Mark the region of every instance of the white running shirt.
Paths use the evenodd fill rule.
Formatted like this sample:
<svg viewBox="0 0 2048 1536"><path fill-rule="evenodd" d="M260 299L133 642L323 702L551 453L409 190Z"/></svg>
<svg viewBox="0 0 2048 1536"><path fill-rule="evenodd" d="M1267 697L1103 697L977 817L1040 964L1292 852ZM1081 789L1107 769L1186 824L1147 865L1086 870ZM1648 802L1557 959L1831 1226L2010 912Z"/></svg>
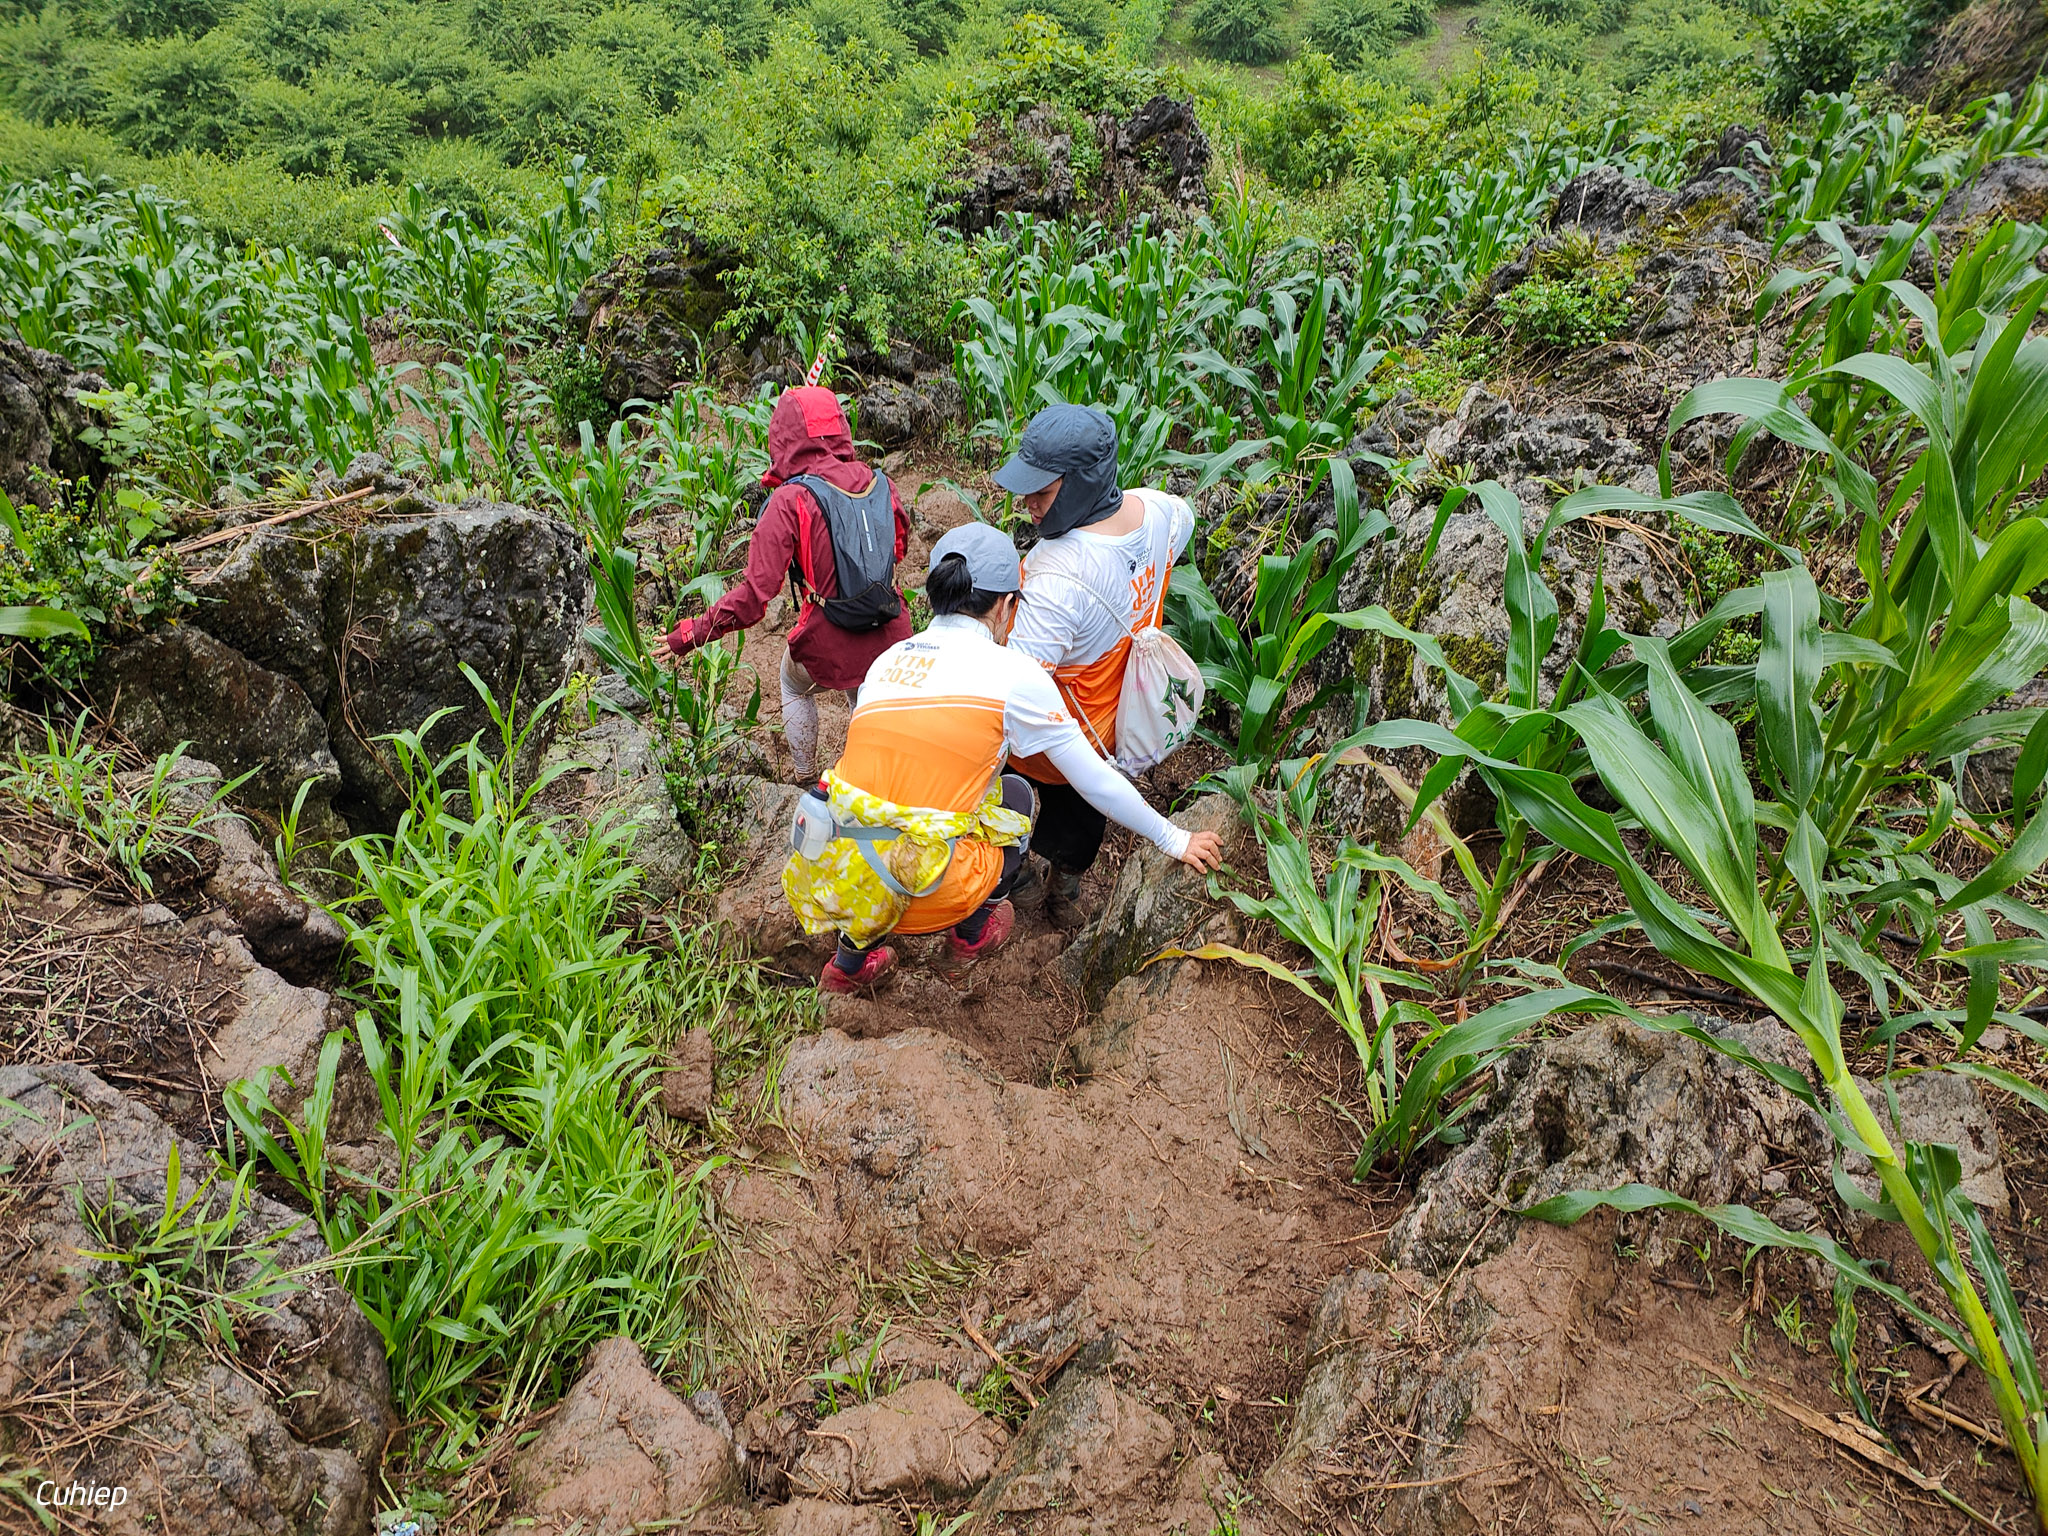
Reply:
<svg viewBox="0 0 2048 1536"><path fill-rule="evenodd" d="M1143 502L1146 515L1139 527L1124 535L1106 536L1082 527L1056 539L1041 540L1023 561L1025 597L1008 645L1048 668L1086 666L1100 659L1149 619L1167 573L1192 536L1195 516L1186 500L1156 489L1140 488L1130 492ZM1076 589L1075 582L1083 583L1101 602Z"/></svg>

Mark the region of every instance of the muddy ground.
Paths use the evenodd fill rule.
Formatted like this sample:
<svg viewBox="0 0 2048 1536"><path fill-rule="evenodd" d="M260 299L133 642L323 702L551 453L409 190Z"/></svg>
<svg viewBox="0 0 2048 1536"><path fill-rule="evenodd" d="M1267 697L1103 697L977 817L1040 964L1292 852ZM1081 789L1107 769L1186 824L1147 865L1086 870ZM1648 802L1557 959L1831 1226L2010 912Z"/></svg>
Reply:
<svg viewBox="0 0 2048 1536"><path fill-rule="evenodd" d="M816 1377L882 1334L880 1361L903 1377L950 1374L1014 1430L1078 1353L1111 1340L1113 1378L1172 1424L1172 1456L1134 1468L1124 1491L1089 1506L1000 1513L980 1528L1027 1531L1664 1531L1940 1531L2025 1528L2024 1500L1981 1389L1872 1297L1862 1305L1858 1357L1896 1456L1858 1429L1828 1339L1836 1313L1829 1277L1782 1254L1754 1260L1687 1223L1594 1218L1575 1230L1528 1227L1498 1256L1424 1277L1394 1270L1371 1321L1421 1381L1461 1380L1472 1393L1457 1446L1421 1442L1419 1405L1407 1422L1367 1416L1290 1478L1267 1475L1287 1443L1307 1379L1344 1336L1329 1332L1334 1281L1387 1271L1383 1242L1430 1163L1353 1182L1361 1096L1355 1053L1325 1016L1285 986L1224 965L1159 966L1092 1010L1063 934L1027 910L1006 950L974 967L949 964L938 940L911 941L901 970L871 999L830 1001L821 1034L796 1041L781 1072L779 1114L754 1126L717 1187L722 1250L715 1313L722 1399L804 1427L822 1414ZM1622 902L1602 872L1565 859L1517 914L1514 950L1541 957ZM2017 1219L2003 1224L2025 1303L2042 1199L2042 1132L2010 1102L1995 1104ZM1684 1003L1689 981L1625 943L1593 951L1585 978L1656 1006ZM928 543L969 513L937 489L920 499L904 579L919 582ZM770 725L786 611L745 641ZM1091 909L1114 900L1131 842L1117 836L1084 889ZM1787 1165L1770 1184L1828 1207L1825 1170ZM1865 1246L1925 1295L1919 1259L1878 1231ZM1183 804L1204 767L1192 758L1152 789L1157 804ZM845 705L827 698L820 752L828 762L844 736ZM1196 900L1186 933L1213 937L1233 920ZM793 985L815 973L823 948L777 960ZM779 770L788 764L771 729L761 743ZM1251 947L1281 952L1272 933L1252 933ZM921 467L895 465L908 493Z"/></svg>

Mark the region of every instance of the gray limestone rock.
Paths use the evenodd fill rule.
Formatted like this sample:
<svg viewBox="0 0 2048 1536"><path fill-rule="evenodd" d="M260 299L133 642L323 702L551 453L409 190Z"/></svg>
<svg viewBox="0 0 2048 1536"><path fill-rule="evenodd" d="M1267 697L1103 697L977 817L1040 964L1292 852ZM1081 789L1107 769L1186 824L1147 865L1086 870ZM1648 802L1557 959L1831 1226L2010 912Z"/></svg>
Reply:
<svg viewBox="0 0 2048 1536"><path fill-rule="evenodd" d="M1057 1509L1099 1510L1128 1496L1167 1465L1177 1440L1172 1426L1164 1416L1114 1383L1105 1367L1114 1343L1104 1340L1063 1371L1010 1446L975 1505L986 1516Z"/></svg>
<svg viewBox="0 0 2048 1536"><path fill-rule="evenodd" d="M1209 895L1206 877L1144 843L1124 862L1102 910L1080 931L1059 960L1063 975L1081 992L1091 1011L1102 1007L1114 987L1132 975L1163 947L1204 942L1195 936L1220 917L1227 926L1232 915ZM1175 819L1185 828L1218 832L1226 844L1226 858L1239 859L1255 851L1235 801L1222 793L1206 796Z"/></svg>
<svg viewBox="0 0 2048 1536"><path fill-rule="evenodd" d="M672 1392L650 1371L638 1346L630 1338L614 1337L595 1346L583 1373L533 1441L516 1452L507 1469L515 1515L548 1520L554 1527L616 1532L644 1529L644 1522L685 1524L691 1516L739 1491L739 1473L731 1444Z"/></svg>
<svg viewBox="0 0 2048 1536"><path fill-rule="evenodd" d="M373 1483L384 1445L397 1426L381 1340L351 1298L316 1266L326 1251L300 1216L257 1195L236 1231L240 1241L270 1240L280 1268L305 1270L301 1286L272 1310L256 1309L237 1325L241 1371L198 1346L172 1343L158 1355L116 1302L123 1284L117 1267L79 1254L106 1245L80 1222L76 1200L126 1213L115 1222L152 1222L163 1207L173 1133L154 1115L76 1066L0 1067L0 1169L36 1169L0 1238L0 1259L19 1283L0 1345L0 1397L31 1385L62 1391L64 1382L90 1382L98 1400L121 1400L135 1411L128 1432L96 1441L90 1466L51 1468L60 1479L78 1475L128 1487L137 1510L161 1515L166 1529L260 1536L286 1530L316 1536L367 1536L375 1506ZM195 1196L210 1164L200 1148L180 1143L181 1197ZM276 1395L257 1383L257 1365L277 1384ZM217 1185L205 1198L217 1207L225 1197Z"/></svg>
<svg viewBox="0 0 2048 1536"><path fill-rule="evenodd" d="M105 475L106 465L98 450L84 439L85 429L92 424L92 414L78 399L81 394L106 388L101 375L75 369L63 358L10 338L0 338L0 489L18 503L44 503L43 477L96 481Z"/></svg>
<svg viewBox="0 0 2048 1536"><path fill-rule="evenodd" d="M1738 1199L1755 1187L1775 1148L1824 1165L1833 1145L1818 1116L1756 1071L1687 1036L1604 1018L1561 1037L1530 1044L1501 1063L1499 1085L1467 1122L1468 1141L1429 1173L1389 1237L1388 1258L1396 1266L1435 1273L1465 1258L1482 1259L1505 1248L1520 1224L1511 1213L1556 1194L1643 1182L1709 1205ZM1758 1057L1794 1066L1799 1055L1795 1040L1779 1026L1704 1021L1702 1027L1738 1041Z"/></svg>
<svg viewBox="0 0 2048 1536"><path fill-rule="evenodd" d="M311 781L300 825L312 833L331 821L330 803L341 784L341 770L329 745L326 724L301 686L287 676L258 665L202 629L187 624L152 634L105 654L94 671L92 693L117 729L145 754L169 753L183 741L196 757L218 766L229 779L249 775L236 795L240 802L276 814L290 809L300 784Z"/></svg>
<svg viewBox="0 0 2048 1536"><path fill-rule="evenodd" d="M570 651L591 599L582 541L564 523L520 508L491 504L453 508L402 496L358 527L292 526L251 535L208 586L192 622L260 667L293 681L324 722L341 777L334 805L357 830L391 828L407 803L405 774L384 734L417 729L438 711L449 710L429 734L428 751L436 754L481 731L490 750L497 740L488 711L463 669L472 669L504 708L518 701L520 719L564 680ZM530 774L547 742L546 726L529 737L523 769Z"/></svg>
<svg viewBox="0 0 2048 1536"><path fill-rule="evenodd" d="M1994 162L1969 181L1952 191L1943 203L1938 217L1942 223L1967 225L2001 219L2038 223L2048 218L2048 163L2035 156L2011 156Z"/></svg>
<svg viewBox="0 0 2048 1536"><path fill-rule="evenodd" d="M949 1384L927 1378L823 1419L791 1475L794 1485L805 1492L864 1504L896 1496L955 1497L977 1489L994 1468L1008 1438L1000 1424L975 1410Z"/></svg>

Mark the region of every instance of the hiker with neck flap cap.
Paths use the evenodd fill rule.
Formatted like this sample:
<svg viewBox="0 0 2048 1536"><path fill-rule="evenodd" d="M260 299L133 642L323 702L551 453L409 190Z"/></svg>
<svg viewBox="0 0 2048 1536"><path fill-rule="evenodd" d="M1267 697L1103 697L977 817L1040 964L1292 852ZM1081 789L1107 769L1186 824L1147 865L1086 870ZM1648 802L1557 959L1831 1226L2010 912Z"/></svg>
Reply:
<svg viewBox="0 0 2048 1536"><path fill-rule="evenodd" d="M894 566L906 549L909 522L893 486L857 456L838 397L825 387L787 389L777 400L769 424L770 469L761 479L773 490L752 533L744 576L703 617L682 620L655 649L674 657L758 623L786 579L801 606L781 663L782 716L794 783L812 783L817 771L818 694L823 689L845 690L850 703L874 658L913 631L909 612L894 584Z"/></svg>
<svg viewBox="0 0 2048 1536"><path fill-rule="evenodd" d="M1187 740L1201 711L1202 687L1199 670L1161 629L1168 574L1192 535L1195 516L1185 500L1158 490L1120 488L1114 422L1104 413L1084 406L1064 405L1043 409L1027 424L1016 454L993 476L997 485L1017 498L1041 533L1024 563L1025 602L1009 644L1048 670L1063 700L1099 753L1132 774L1157 762ZM1014 766L1036 788L1042 809L1033 849L1046 859L1051 878L1040 885L1028 873L1018 893L1021 901L1042 888L1048 917L1061 927L1078 925L1080 878L1099 856L1106 818L1052 758L1035 753Z"/></svg>
<svg viewBox="0 0 2048 1536"><path fill-rule="evenodd" d="M1215 833L1181 829L1149 806L1131 783L1099 758L1041 666L1005 645L1019 620L1022 571L1011 539L990 525L971 523L947 533L933 548L926 591L935 615L926 631L892 646L875 663L861 689L842 758L797 805L783 888L806 932L838 934L837 952L820 977L823 990L843 993L867 989L895 965L888 935L950 932L949 949L956 958L975 959L999 947L1015 926L1009 897L1033 834L1034 796L1027 782L1002 768L1012 751L1042 755L1095 808L1198 871L1219 867L1222 849Z"/></svg>

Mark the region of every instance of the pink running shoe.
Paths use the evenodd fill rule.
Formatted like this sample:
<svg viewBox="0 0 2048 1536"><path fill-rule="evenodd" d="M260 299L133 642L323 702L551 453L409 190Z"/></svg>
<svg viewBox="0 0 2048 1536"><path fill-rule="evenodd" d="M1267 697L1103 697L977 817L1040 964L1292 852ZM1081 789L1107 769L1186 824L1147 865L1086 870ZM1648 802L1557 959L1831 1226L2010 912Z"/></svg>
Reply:
<svg viewBox="0 0 2048 1536"><path fill-rule="evenodd" d="M897 956L892 948L884 946L869 952L858 972L848 973L839 966L836 959L828 960L820 977L821 991L838 994L852 994L868 990L893 968Z"/></svg>
<svg viewBox="0 0 2048 1536"><path fill-rule="evenodd" d="M1003 900L989 915L979 939L971 942L962 939L957 933L949 934L948 947L952 957L970 960L985 956L1001 946L1011 934L1015 925L1015 910L1010 900Z"/></svg>

